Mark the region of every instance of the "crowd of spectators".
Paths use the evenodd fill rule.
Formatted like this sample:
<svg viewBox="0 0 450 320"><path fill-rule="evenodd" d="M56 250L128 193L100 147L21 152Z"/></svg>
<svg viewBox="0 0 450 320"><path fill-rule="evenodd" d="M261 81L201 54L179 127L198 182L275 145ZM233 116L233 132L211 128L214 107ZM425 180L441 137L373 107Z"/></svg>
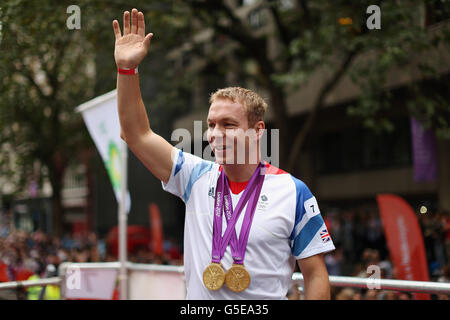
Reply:
<svg viewBox="0 0 450 320"><path fill-rule="evenodd" d="M374 269L369 266L379 266L381 279L397 279L395 267L391 262L381 219L376 209L359 208L336 212L331 212L325 216L325 221L337 250L325 255L325 261L330 275L359 277L367 278L374 274ZM446 212L428 212L422 214L417 212L418 223L422 232L426 254L430 281L450 282L450 214ZM344 288L332 287L332 298L340 300L403 300L414 299L414 295L406 292ZM432 299L449 299L448 295L432 295Z"/></svg>
<svg viewBox="0 0 450 320"><path fill-rule="evenodd" d="M67 234L60 238L48 235L38 230L31 233L19 230L8 233L5 237L0 237L0 282L4 281L25 280L32 274L36 274L40 277L49 277L47 265L52 265L57 269L60 264L64 262L107 262L118 261L117 256L113 255L108 248L106 239L98 239L97 235L92 232L85 234ZM165 241L164 246L164 253L161 255L155 255L152 251L147 248L142 247L133 249L128 255L128 260L132 262L173 265L178 265L182 264L182 256L173 241Z"/></svg>
<svg viewBox="0 0 450 320"><path fill-rule="evenodd" d="M34 274L44 278L50 276L47 266L54 265L53 273L62 262L104 262L117 261L117 257L111 254L106 239L99 239L95 233L73 235L68 233L61 238L48 235L38 230L32 233L17 230L0 234L0 281L25 280ZM395 269L390 260L381 220L376 210L352 209L327 213L324 218L336 248L333 252L324 255L329 275L363 277L371 277L369 266L379 266L381 278L388 279L396 279ZM450 282L450 215L443 213L418 214L418 220L423 234L430 279L432 281ZM173 241L165 241L163 255L157 255L148 247L140 247L127 254L130 262L175 265L183 265L183 255ZM405 292L332 287L332 299L343 300L402 300L413 299L415 295ZM304 294L294 285L288 295L289 299L302 299ZM434 299L448 299L447 295L435 295Z"/></svg>
<svg viewBox="0 0 450 320"><path fill-rule="evenodd" d="M41 277L47 276L47 266L52 265L56 268L63 262L95 262L106 261L109 259L106 253L106 249L104 241L98 240L95 234L91 233L84 237L74 237L69 235L59 238L45 234L39 230L35 232L29 233L21 230L18 230L7 233L6 237L0 237L0 263L3 267L3 273L0 273L3 278L7 277L10 281L17 280L26 280L26 275L35 274Z"/></svg>

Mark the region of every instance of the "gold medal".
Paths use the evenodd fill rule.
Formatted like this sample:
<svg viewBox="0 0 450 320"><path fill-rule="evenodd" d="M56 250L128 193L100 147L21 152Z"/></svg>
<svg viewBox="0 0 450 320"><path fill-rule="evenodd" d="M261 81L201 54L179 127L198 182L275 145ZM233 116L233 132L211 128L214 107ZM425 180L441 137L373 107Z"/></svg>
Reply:
<svg viewBox="0 0 450 320"><path fill-rule="evenodd" d="M243 265L237 264L233 264L231 268L227 272L225 276L225 283L230 290L234 292L241 292L245 290L249 286L250 282L250 275Z"/></svg>
<svg viewBox="0 0 450 320"><path fill-rule="evenodd" d="M206 267L203 273L203 281L206 288L210 290L216 290L220 289L223 285L225 280L225 272L221 264L217 263L212 263Z"/></svg>

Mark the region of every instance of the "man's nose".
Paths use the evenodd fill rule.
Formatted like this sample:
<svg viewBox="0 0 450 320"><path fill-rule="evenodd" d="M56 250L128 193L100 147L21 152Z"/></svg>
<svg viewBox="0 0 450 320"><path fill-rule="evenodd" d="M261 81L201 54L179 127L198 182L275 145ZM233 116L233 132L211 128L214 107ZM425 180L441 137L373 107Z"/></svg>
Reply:
<svg viewBox="0 0 450 320"><path fill-rule="evenodd" d="M219 139L218 142L221 142L221 139L223 139L224 135L223 131L217 126L214 126L211 130L210 128L209 138L209 142L211 143L215 141L217 139Z"/></svg>

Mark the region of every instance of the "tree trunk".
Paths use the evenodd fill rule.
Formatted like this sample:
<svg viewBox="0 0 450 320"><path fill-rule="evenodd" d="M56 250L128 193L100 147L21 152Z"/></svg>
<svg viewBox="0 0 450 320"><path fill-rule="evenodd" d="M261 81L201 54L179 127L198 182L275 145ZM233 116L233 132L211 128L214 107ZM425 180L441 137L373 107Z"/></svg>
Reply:
<svg viewBox="0 0 450 320"><path fill-rule="evenodd" d="M288 143L289 125L288 118L286 112L287 108L285 95L281 88L277 87L272 83L268 85L270 96L269 108L273 108L274 112L274 127L279 130L279 168L285 168L287 164L288 154ZM271 145L275 142L271 141Z"/></svg>
<svg viewBox="0 0 450 320"><path fill-rule="evenodd" d="M62 237L64 232L63 217L63 210L61 192L61 187L60 190L56 189L59 187L52 184L53 191L52 198L52 209L53 223L52 234L58 237Z"/></svg>
<svg viewBox="0 0 450 320"><path fill-rule="evenodd" d="M59 151L55 151L52 157L50 166L49 167L50 182L52 187L52 196L51 200L52 204L53 228L52 232L54 236L61 237L64 231L63 218L64 214L64 210L62 202L62 197L63 179L66 166L66 162L63 157Z"/></svg>

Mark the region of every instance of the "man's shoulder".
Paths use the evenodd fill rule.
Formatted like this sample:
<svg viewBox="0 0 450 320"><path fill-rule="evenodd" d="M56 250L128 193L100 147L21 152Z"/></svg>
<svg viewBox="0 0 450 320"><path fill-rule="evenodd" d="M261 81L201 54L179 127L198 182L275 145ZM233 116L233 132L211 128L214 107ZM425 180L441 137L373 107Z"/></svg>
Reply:
<svg viewBox="0 0 450 320"><path fill-rule="evenodd" d="M287 180L293 183L297 192L300 193L308 191L309 193L309 190L306 184L300 179L294 176L288 172L273 165L266 162L264 162L266 170L265 174L269 177L272 178L282 178Z"/></svg>
<svg viewBox="0 0 450 320"><path fill-rule="evenodd" d="M265 174L268 175L285 175L285 174L289 175L289 173L271 164L264 161L265 169Z"/></svg>
<svg viewBox="0 0 450 320"><path fill-rule="evenodd" d="M218 167L218 164L210 160L204 159L192 153L174 147L174 154L176 155L174 159L175 173L183 168L187 168L191 170L194 169L204 168L208 167L208 171L213 168Z"/></svg>

